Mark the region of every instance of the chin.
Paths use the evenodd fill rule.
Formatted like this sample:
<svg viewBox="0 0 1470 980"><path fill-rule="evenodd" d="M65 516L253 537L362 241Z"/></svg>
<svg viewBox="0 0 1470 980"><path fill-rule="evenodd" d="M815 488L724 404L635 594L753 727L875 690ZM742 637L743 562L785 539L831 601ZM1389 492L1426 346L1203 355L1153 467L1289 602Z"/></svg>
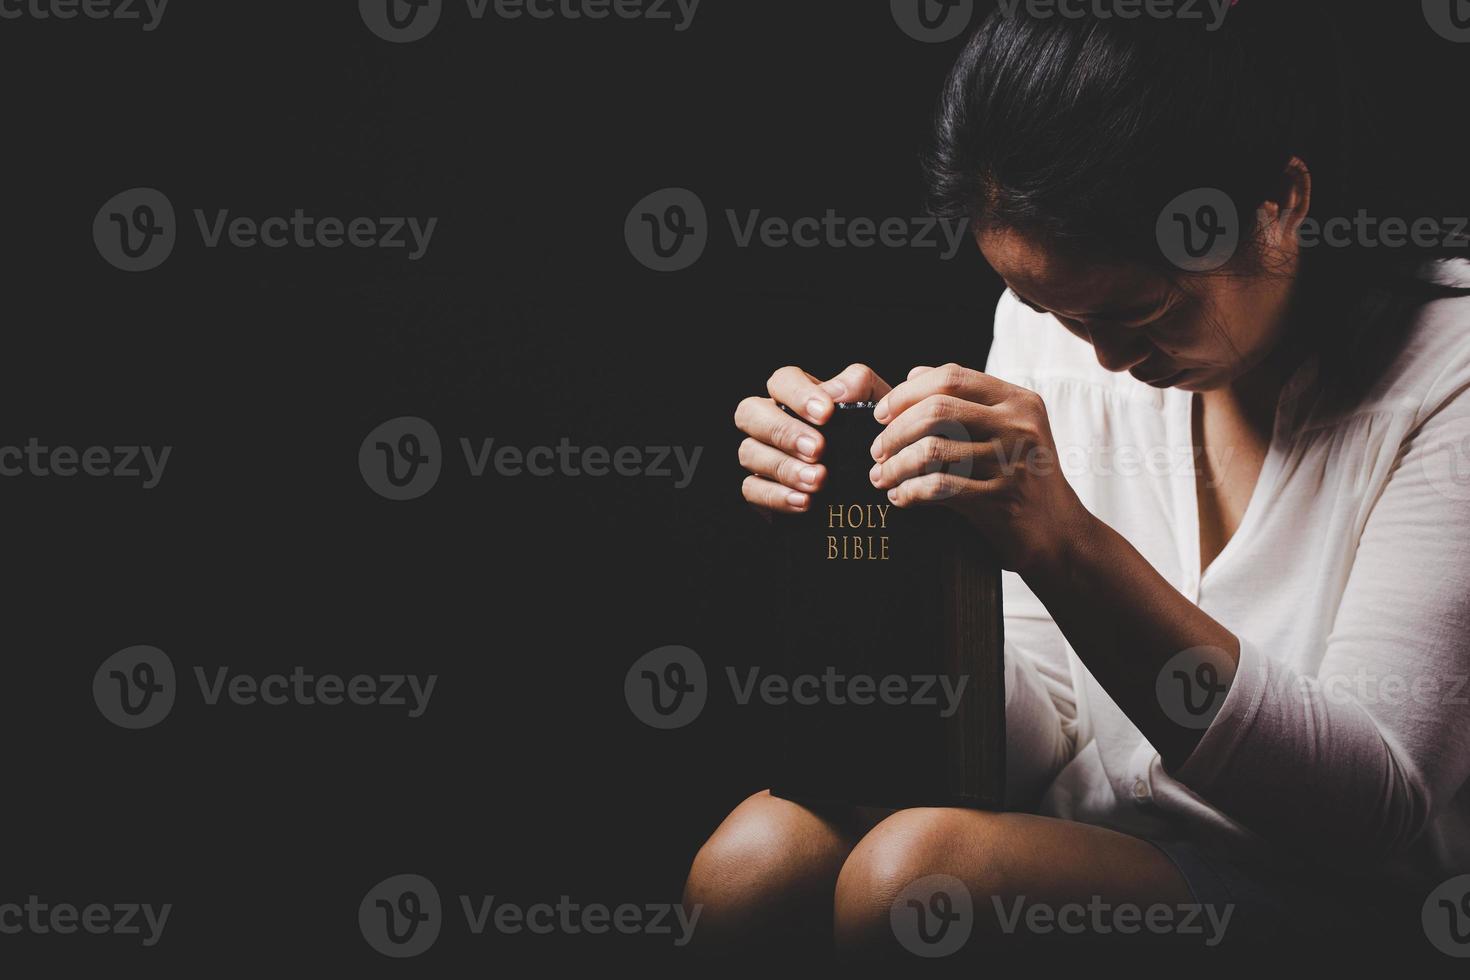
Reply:
<svg viewBox="0 0 1470 980"><path fill-rule="evenodd" d="M1229 385L1229 380L1210 375L1189 372L1168 387L1191 392L1202 392L1214 390Z"/></svg>

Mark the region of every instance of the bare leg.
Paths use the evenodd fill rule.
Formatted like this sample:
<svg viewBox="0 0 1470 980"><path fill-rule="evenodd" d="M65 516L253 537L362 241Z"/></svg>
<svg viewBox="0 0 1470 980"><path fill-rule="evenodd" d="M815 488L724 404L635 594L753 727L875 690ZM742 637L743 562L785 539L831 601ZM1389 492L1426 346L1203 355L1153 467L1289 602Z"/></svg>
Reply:
<svg viewBox="0 0 1470 980"><path fill-rule="evenodd" d="M832 895L843 863L865 829L890 810L874 815L864 809L849 807L820 812L762 791L749 797L731 812L696 855L685 886L685 906L702 905L693 945L706 952L727 951L804 936L815 947L830 948L832 921Z"/></svg>
<svg viewBox="0 0 1470 980"><path fill-rule="evenodd" d="M899 948L890 914L901 892L914 881L932 875L948 875L962 883L973 901L973 928L963 950L973 952L1027 933L1026 919L1015 920L1016 909L1042 905L1054 911L1068 905L1086 907L1096 899L1113 909L1126 904L1145 910L1157 903L1176 906L1193 901L1190 891L1172 862L1151 843L1101 827L1023 813L994 813L946 808L918 808L899 811L878 824L850 853L837 880L834 904L834 933L839 950L858 953Z"/></svg>

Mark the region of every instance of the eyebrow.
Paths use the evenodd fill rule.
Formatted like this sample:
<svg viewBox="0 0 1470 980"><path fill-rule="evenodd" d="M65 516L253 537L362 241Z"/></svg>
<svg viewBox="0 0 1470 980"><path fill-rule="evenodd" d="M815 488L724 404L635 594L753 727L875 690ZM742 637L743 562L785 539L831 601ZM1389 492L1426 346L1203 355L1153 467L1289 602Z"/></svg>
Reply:
<svg viewBox="0 0 1470 980"><path fill-rule="evenodd" d="M1137 319L1158 311L1160 307L1158 303L1152 302L1147 304L1129 308L1107 309L1093 312L1077 319L1098 319L1119 321ZM1008 287L1015 296L1024 304L1035 311L1045 313L1053 312L1027 299L1012 287Z"/></svg>

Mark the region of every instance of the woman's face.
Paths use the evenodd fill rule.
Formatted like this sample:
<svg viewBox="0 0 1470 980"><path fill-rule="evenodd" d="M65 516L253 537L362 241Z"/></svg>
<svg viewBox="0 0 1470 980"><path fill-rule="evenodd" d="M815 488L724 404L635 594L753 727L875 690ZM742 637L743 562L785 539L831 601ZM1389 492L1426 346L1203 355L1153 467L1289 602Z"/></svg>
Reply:
<svg viewBox="0 0 1470 980"><path fill-rule="evenodd" d="M1040 241L1006 229L984 229L976 237L986 259L1023 303L1041 312L1050 313L1078 337L1092 344L1100 365L1113 372L1126 371L1141 382L1160 388L1206 391L1227 386L1261 363L1279 344L1293 277L1279 274L1222 274L1188 277L1186 291L1160 274L1137 266L1103 264L1067 254Z"/></svg>

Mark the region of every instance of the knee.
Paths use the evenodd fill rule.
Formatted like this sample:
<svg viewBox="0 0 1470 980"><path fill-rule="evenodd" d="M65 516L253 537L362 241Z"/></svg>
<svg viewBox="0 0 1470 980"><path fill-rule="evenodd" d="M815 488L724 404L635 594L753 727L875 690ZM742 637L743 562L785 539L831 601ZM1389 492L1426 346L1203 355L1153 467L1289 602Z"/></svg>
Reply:
<svg viewBox="0 0 1470 980"><path fill-rule="evenodd" d="M834 896L834 937L839 949L853 953L889 949L906 942L905 930L921 928L927 920L937 929L945 916L963 915L963 928L969 935L983 911L978 905L1006 889L1005 846L1005 815L940 808L903 809L879 824L855 847L841 868ZM963 880L952 877L963 868Z"/></svg>
<svg viewBox="0 0 1470 980"><path fill-rule="evenodd" d="M848 848L840 830L801 806L760 792L746 800L732 812L697 853L686 881L683 901L688 908L700 907L696 943L705 948L719 948L766 933L777 934L829 930L832 889Z"/></svg>

